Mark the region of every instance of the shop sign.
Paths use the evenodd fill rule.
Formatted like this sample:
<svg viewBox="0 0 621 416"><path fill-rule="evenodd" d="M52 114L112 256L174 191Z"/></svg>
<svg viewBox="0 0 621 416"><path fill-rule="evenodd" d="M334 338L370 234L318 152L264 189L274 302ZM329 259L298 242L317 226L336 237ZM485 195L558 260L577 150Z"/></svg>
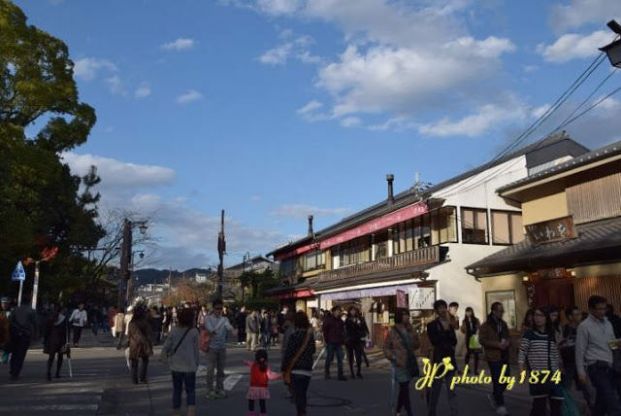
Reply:
<svg viewBox="0 0 621 416"><path fill-rule="evenodd" d="M576 236L573 220L571 216L561 218L552 220L529 225L526 226L527 235L532 243L536 245L560 241L568 239L575 238Z"/></svg>
<svg viewBox="0 0 621 416"><path fill-rule="evenodd" d="M430 210L425 202L419 202L385 215L326 239L320 242L320 249L323 250L331 247L354 239L359 237L377 232L386 229L391 226L427 213Z"/></svg>
<svg viewBox="0 0 621 416"><path fill-rule="evenodd" d="M571 278L572 276L571 272L565 268L552 268L550 269L540 269L536 271L533 275L534 278L549 279L554 279Z"/></svg>
<svg viewBox="0 0 621 416"><path fill-rule="evenodd" d="M409 289L408 293L409 297L409 310L429 310L433 309L433 304L435 301L435 287L417 287Z"/></svg>
<svg viewBox="0 0 621 416"><path fill-rule="evenodd" d="M396 292L397 308L407 308L408 306L406 296L406 292L398 289Z"/></svg>

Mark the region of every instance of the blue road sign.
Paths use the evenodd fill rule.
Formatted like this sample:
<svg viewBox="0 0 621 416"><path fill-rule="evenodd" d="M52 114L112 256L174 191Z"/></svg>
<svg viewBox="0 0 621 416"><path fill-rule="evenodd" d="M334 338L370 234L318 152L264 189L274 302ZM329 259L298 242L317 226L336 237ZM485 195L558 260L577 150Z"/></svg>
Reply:
<svg viewBox="0 0 621 416"><path fill-rule="evenodd" d="M24 281L26 278L26 274L23 266L21 261L18 261L18 262L12 274L11 279L13 281Z"/></svg>

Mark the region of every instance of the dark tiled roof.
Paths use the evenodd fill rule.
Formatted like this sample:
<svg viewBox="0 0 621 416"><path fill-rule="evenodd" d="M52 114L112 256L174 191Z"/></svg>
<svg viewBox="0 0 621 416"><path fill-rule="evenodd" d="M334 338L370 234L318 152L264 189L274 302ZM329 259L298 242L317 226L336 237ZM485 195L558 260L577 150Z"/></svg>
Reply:
<svg viewBox="0 0 621 416"><path fill-rule="evenodd" d="M560 173L566 171L615 155L621 154L621 141L619 141L609 145L581 155L561 164L542 171L499 188L496 192L502 193L520 186L540 180Z"/></svg>
<svg viewBox="0 0 621 416"><path fill-rule="evenodd" d="M390 205L384 200L345 218L337 223L327 227L315 233L315 239L324 238L334 234L411 204L431 195L435 192L452 185L479 173L513 159L564 141L570 142L581 148L586 152L588 149L574 141L564 131L558 133L544 138L532 144L497 159L494 159L478 167L439 183L426 190L424 195L420 195L411 188L395 195L394 203ZM308 242L313 239L308 236L280 247L267 254L269 256L274 254L292 249Z"/></svg>
<svg viewBox="0 0 621 416"><path fill-rule="evenodd" d="M237 269L235 268L241 268L246 264L252 264L256 262L264 261L265 262L272 263L274 262L266 257L259 255L260 256L256 256L245 262L242 262L229 267L225 270Z"/></svg>
<svg viewBox="0 0 621 416"><path fill-rule="evenodd" d="M514 245L489 256L466 267L469 272L477 277L519 271L527 271L544 268L563 267L573 267L584 263L621 260L621 217L616 217L575 226L578 238L534 246L528 238L518 244Z"/></svg>

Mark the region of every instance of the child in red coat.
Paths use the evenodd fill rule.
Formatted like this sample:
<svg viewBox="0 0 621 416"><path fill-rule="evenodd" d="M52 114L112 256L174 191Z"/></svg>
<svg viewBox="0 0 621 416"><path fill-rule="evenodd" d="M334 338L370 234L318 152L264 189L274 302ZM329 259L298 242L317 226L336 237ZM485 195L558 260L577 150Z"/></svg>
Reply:
<svg viewBox="0 0 621 416"><path fill-rule="evenodd" d="M267 351L263 349L255 351L255 362L246 362L246 364L250 366L250 384L247 396L249 413L248 411L248 416L256 416L255 407L255 401L258 400L260 409L260 416L266 415L266 400L270 398L270 395L268 385L269 380L274 380L280 378L280 375L271 371L268 365L268 358Z"/></svg>

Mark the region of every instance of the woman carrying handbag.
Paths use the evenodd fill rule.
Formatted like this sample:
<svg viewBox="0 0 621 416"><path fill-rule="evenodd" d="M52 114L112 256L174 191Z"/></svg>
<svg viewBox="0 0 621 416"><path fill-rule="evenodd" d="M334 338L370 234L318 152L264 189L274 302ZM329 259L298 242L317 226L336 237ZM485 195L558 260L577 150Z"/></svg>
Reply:
<svg viewBox="0 0 621 416"><path fill-rule="evenodd" d="M397 404L393 414L399 415L403 407L405 409L407 416L413 416L410 399L410 385L412 380L420 375L415 351L420 347L419 337L413 329L410 323L409 310L400 308L396 310L395 319L395 326L391 329L387 335L384 347L384 356L392 363L394 379L399 385L399 391Z"/></svg>
<svg viewBox="0 0 621 416"><path fill-rule="evenodd" d="M161 359L167 363L172 373L173 391L173 415L180 415L182 392L185 385L187 407L187 416L196 416L196 397L195 393L196 385L196 372L198 368L199 360L199 333L193 324L193 318L194 314L192 310L188 308L181 310L178 319L180 324L173 328L170 334L167 338L162 348Z"/></svg>
<svg viewBox="0 0 621 416"><path fill-rule="evenodd" d="M295 331L289 336L284 353L282 369L284 382L291 386L296 406L297 416L306 416L307 392L312 375L313 361L313 355L315 352L315 344L309 320L305 312L299 311L295 313L294 321Z"/></svg>

